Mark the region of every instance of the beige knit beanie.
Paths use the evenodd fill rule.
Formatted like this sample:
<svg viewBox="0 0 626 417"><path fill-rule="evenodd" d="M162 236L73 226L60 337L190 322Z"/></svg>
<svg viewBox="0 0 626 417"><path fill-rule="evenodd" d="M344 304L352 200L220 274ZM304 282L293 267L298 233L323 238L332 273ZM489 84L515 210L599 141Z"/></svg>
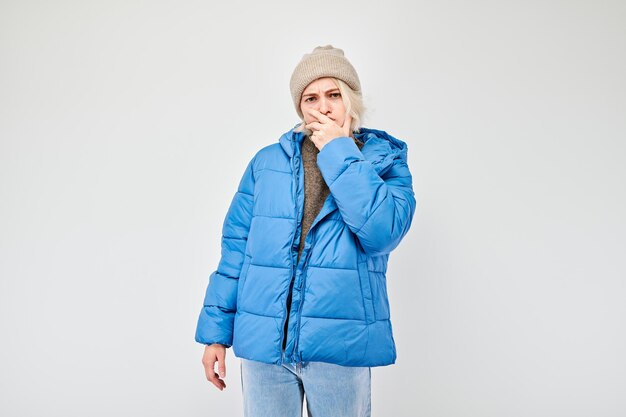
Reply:
<svg viewBox="0 0 626 417"><path fill-rule="evenodd" d="M335 48L330 45L316 47L310 54L305 54L294 70L290 80L290 88L293 101L297 112L301 119L305 119L300 109L300 104L301 96L305 88L314 80L325 77L334 77L343 81L358 94L361 94L361 88L358 76L354 68L348 60L344 57L344 53L342 49Z"/></svg>

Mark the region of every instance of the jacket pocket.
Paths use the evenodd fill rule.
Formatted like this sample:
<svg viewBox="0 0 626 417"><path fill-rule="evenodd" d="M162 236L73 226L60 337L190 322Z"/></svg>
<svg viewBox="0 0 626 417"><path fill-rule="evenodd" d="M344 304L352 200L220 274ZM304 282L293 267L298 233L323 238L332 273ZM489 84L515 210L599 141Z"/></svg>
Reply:
<svg viewBox="0 0 626 417"><path fill-rule="evenodd" d="M375 316L373 302L371 285L369 277L369 273L367 264L367 260L359 263L358 264L359 279L360 283L364 309L365 313L365 320L367 324L375 322Z"/></svg>
<svg viewBox="0 0 626 417"><path fill-rule="evenodd" d="M250 267L251 259L248 255L245 255L240 274L239 278L237 296L237 306L239 307L241 301L249 267Z"/></svg>
<svg viewBox="0 0 626 417"><path fill-rule="evenodd" d="M376 271L369 271L370 281L372 288L373 300L375 316L376 320L385 320L390 318L388 296L386 285L386 278L384 273Z"/></svg>

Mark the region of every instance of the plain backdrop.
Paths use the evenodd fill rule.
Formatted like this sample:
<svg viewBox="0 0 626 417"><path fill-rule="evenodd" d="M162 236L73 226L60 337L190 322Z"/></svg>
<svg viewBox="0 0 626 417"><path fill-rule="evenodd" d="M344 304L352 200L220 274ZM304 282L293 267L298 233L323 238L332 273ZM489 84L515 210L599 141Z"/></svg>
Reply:
<svg viewBox="0 0 626 417"><path fill-rule="evenodd" d="M418 206L411 230L389 259L388 282L398 361L392 366L373 368L372 416L483 417L626 416L626 4L622 1L258 1L0 1L0 416L242 416L239 360L228 350L226 388L222 393L206 381L201 363L203 348L193 338L209 275L218 266L222 220L247 162L258 149L274 142L298 122L288 88L290 74L304 53L326 43L343 49L359 73L368 110L364 126L384 130L406 142Z"/></svg>

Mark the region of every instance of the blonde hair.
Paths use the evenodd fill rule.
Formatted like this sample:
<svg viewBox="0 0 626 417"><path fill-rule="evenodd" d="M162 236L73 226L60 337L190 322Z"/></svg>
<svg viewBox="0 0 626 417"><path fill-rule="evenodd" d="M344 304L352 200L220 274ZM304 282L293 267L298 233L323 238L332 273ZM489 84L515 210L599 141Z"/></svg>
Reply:
<svg viewBox="0 0 626 417"><path fill-rule="evenodd" d="M351 116L352 120L350 128L350 132L359 132L364 111L365 110L361 93L358 93L348 86L346 83L339 79L333 77L329 77L337 86L340 91L346 114ZM306 123L303 119L301 124L293 130L297 132L304 132L306 136L310 136L313 132L305 127Z"/></svg>

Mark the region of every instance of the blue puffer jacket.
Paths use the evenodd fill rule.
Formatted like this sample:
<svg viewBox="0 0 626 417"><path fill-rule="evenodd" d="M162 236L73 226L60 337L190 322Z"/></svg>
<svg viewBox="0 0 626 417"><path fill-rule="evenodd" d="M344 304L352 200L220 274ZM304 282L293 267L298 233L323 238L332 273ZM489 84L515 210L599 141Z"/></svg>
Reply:
<svg viewBox="0 0 626 417"><path fill-rule="evenodd" d="M365 143L360 151L351 137L338 137L326 144L318 154L316 162L331 192L307 233L300 261L296 264L304 199L303 167L300 151L304 135L293 128L280 137L279 142L265 147L257 152L247 166L223 223L220 260L216 271L210 275L203 306L197 325L195 340L202 344L220 343L233 348L235 356L280 365L285 319L288 323L285 357L288 362L319 361L348 366L381 366L395 363L396 357L386 285L386 272L389 254L400 242L410 228L416 205L412 184L412 177L407 164L407 144L382 131L364 128L354 136ZM290 290L292 294L288 318L286 304Z"/></svg>

